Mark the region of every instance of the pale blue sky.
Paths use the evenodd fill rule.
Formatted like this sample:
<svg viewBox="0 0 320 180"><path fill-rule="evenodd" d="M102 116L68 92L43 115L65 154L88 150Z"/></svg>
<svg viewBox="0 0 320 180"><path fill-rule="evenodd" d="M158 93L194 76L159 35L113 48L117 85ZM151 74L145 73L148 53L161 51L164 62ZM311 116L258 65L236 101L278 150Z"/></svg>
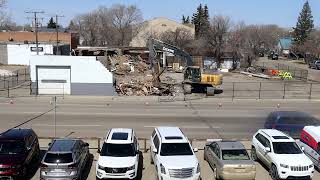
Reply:
<svg viewBox="0 0 320 180"><path fill-rule="evenodd" d="M109 7L116 3L125 4L133 4L138 6L143 13L144 19L150 19L156 17L166 17L177 21L181 21L182 14L191 16L200 3L207 4L209 7L211 17L212 16L217 14L230 16L234 22L243 21L247 24L277 24L283 27L294 27L305 0L8 0L7 9L18 24L24 24L30 22L26 17L30 16L30 14L25 14L25 10L44 10L46 13L40 16L44 18L45 23L48 21L49 17L55 14L63 15L66 16L60 20L66 26L72 18L77 15L83 13L88 12L100 6L105 6ZM316 27L320 26L320 0L309 0L312 10Z"/></svg>

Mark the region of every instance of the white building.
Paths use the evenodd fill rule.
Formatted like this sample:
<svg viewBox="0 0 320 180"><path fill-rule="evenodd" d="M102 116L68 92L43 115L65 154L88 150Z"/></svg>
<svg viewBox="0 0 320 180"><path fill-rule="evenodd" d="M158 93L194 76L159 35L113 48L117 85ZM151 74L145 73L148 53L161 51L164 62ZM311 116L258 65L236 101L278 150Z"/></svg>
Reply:
<svg viewBox="0 0 320 180"><path fill-rule="evenodd" d="M116 95L115 89L113 86L113 75L106 67L101 64L101 62L96 60L96 57L82 56L51 56L46 55L42 56L31 56L30 63L30 72L32 84L32 92L36 94L60 94L83 95L90 95L105 96Z"/></svg>

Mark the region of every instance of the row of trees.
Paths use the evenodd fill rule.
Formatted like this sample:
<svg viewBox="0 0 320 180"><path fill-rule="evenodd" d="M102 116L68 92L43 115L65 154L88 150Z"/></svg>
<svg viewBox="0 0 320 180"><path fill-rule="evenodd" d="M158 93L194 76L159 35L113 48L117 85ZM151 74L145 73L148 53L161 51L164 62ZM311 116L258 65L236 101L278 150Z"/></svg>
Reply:
<svg viewBox="0 0 320 180"><path fill-rule="evenodd" d="M105 7L101 7L91 12L80 15L76 17L70 22L69 29L78 32L83 39L83 45L96 46L114 45L115 46L128 46L133 37L136 35L143 20L141 11L136 6L132 5L128 6L122 5L115 5L110 8Z"/></svg>

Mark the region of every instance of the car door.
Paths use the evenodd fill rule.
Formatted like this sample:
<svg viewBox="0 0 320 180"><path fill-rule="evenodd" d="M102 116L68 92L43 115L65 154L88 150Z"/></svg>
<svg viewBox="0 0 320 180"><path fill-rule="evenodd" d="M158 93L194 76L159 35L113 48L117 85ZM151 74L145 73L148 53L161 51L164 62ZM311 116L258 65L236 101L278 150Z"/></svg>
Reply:
<svg viewBox="0 0 320 180"><path fill-rule="evenodd" d="M31 161L32 161L34 152L36 150L33 147L33 140L34 140L31 134L25 137L25 141L26 151L25 150L26 156L26 163L28 166Z"/></svg>
<svg viewBox="0 0 320 180"><path fill-rule="evenodd" d="M208 144L206 154L207 160L211 167L214 167L214 157L215 153L214 151L216 148L216 143L213 143L209 145Z"/></svg>
<svg viewBox="0 0 320 180"><path fill-rule="evenodd" d="M156 133L153 139L153 145L151 151L152 157L154 161L155 164L159 163L158 162L158 156L160 149L159 150L160 146L160 141L157 135ZM153 151L154 148L158 150L157 151L156 153L154 152Z"/></svg>
<svg viewBox="0 0 320 180"><path fill-rule="evenodd" d="M257 144L256 150L258 157L263 163L267 164L267 161L265 156L266 154L266 146L267 148L266 138L261 134L259 132L256 136L257 142L256 146Z"/></svg>
<svg viewBox="0 0 320 180"><path fill-rule="evenodd" d="M265 141L264 139L266 146L267 147L270 149L270 152L267 152L265 149L265 157L264 155L266 164L270 169L272 162L271 156L270 156L273 150L271 142L266 138L265 137Z"/></svg>

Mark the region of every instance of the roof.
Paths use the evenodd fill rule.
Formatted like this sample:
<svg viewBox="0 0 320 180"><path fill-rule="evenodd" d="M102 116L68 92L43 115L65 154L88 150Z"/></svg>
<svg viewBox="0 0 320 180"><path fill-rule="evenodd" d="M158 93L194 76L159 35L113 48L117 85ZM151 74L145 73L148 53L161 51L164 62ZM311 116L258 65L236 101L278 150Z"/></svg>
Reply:
<svg viewBox="0 0 320 180"><path fill-rule="evenodd" d="M188 30L193 37L195 31L194 28L175 21L164 17L158 17L144 22L139 32L136 36L135 35L130 43L130 46L137 47L145 47L147 43L147 39L151 36L150 35L158 36L165 32L170 31L174 32L176 29L181 28Z"/></svg>
<svg viewBox="0 0 320 180"><path fill-rule="evenodd" d="M279 42L282 49L290 49L290 48L292 44L292 38L281 38L283 39L279 39Z"/></svg>
<svg viewBox="0 0 320 180"><path fill-rule="evenodd" d="M73 139L56 139L58 140L54 140L52 144L51 143L51 147L47 150L50 152L70 152L72 151L77 140Z"/></svg>
<svg viewBox="0 0 320 180"><path fill-rule="evenodd" d="M237 141L217 141L216 143L219 145L220 149L224 150L239 149L245 149L244 145L241 142Z"/></svg>
<svg viewBox="0 0 320 180"><path fill-rule="evenodd" d="M157 129L160 135L161 140L165 143L172 142L188 142L187 138L185 136L179 127L159 127L155 128Z"/></svg>
<svg viewBox="0 0 320 180"><path fill-rule="evenodd" d="M289 136L286 134L278 130L274 129L261 129L260 132L268 137L274 142L294 142L294 139Z"/></svg>
<svg viewBox="0 0 320 180"><path fill-rule="evenodd" d="M112 128L106 138L106 143L121 144L126 144L131 143L133 142L133 138L134 134L133 129L125 128Z"/></svg>
<svg viewBox="0 0 320 180"><path fill-rule="evenodd" d="M25 138L28 135L34 131L31 129L10 129L12 130L7 131L2 134L1 133L0 139L21 139L21 140Z"/></svg>
<svg viewBox="0 0 320 180"><path fill-rule="evenodd" d="M305 126L304 129L304 131L311 135L317 142L320 142L320 126Z"/></svg>

